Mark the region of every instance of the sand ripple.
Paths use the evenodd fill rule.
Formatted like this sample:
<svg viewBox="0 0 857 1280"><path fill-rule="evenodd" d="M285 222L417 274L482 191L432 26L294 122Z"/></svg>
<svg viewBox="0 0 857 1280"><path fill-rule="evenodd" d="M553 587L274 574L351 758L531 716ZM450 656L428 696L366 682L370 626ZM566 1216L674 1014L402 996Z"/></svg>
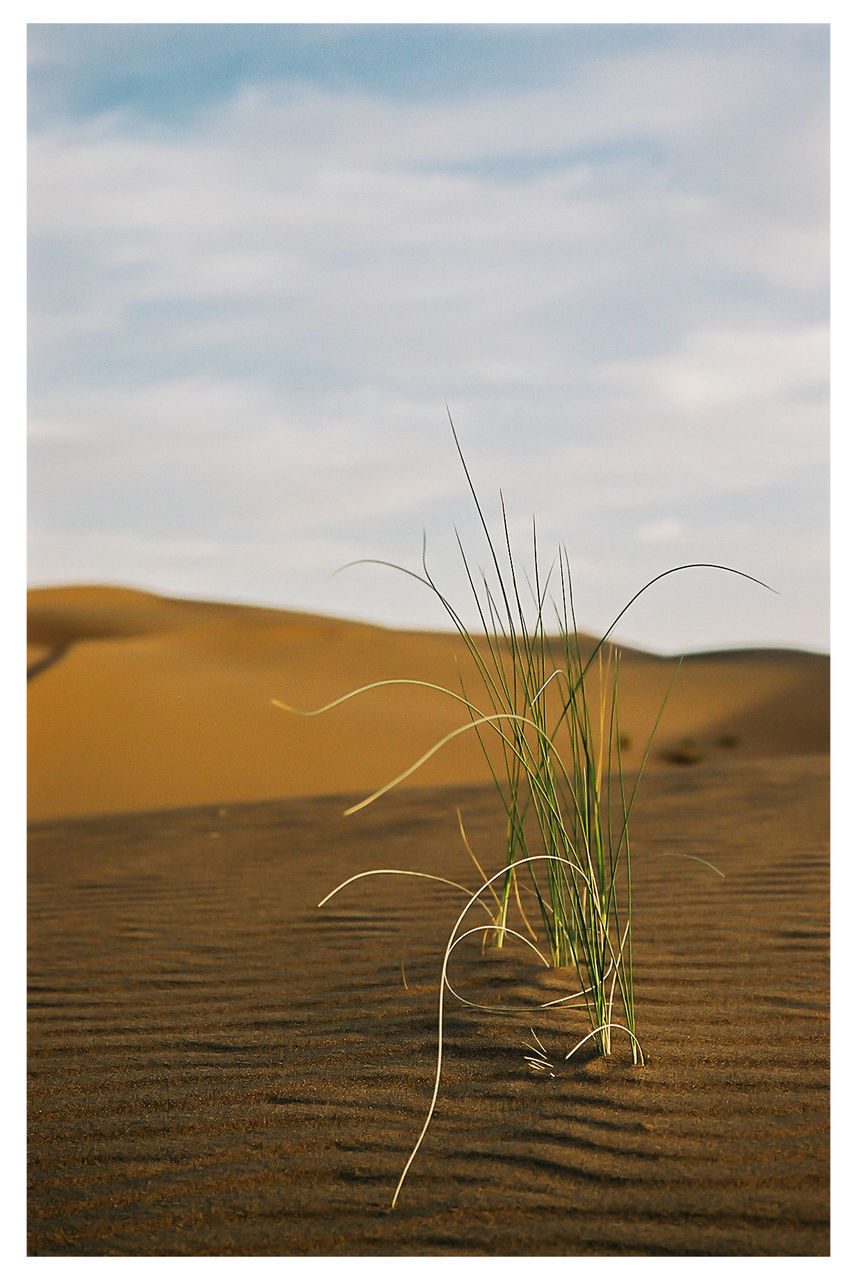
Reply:
<svg viewBox="0 0 857 1280"><path fill-rule="evenodd" d="M573 1011L488 1017L452 1007L439 1111L393 1214L389 1200L425 1113L432 1079L439 950L460 906L455 891L386 877L360 882L320 912L314 904L338 879L376 864L427 869L470 881L453 807L460 803L472 842L488 864L501 836L490 790L412 791L345 820L338 801L316 800L179 810L33 827L30 854L30 1252L43 1255L326 1255L825 1254L828 1250L828 888L826 759L819 757L729 762L650 778L641 793L634 837L639 1033L650 1059L644 1070L631 1068L620 1045L614 1062L560 1059L582 1023ZM510 958L484 968L464 956L460 970L463 989L497 991L506 999L549 998L558 981ZM520 1042L533 1024L558 1066L555 1079L532 1078ZM697 864L653 856L667 851L705 856L727 873L722 881Z"/></svg>

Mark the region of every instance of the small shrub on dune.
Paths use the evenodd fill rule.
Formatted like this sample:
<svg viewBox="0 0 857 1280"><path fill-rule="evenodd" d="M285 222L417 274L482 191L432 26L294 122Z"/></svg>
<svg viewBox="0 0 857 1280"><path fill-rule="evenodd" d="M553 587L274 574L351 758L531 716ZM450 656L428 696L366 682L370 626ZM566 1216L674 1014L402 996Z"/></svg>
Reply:
<svg viewBox="0 0 857 1280"><path fill-rule="evenodd" d="M677 765L692 765L702 762L704 758L704 752L694 739L685 739L676 745L665 750L662 754L663 761Z"/></svg>

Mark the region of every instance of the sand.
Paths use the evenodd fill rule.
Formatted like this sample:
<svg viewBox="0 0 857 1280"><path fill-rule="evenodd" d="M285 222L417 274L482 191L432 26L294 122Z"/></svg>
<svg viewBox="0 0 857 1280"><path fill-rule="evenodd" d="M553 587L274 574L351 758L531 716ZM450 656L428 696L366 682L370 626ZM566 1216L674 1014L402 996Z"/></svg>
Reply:
<svg viewBox="0 0 857 1280"><path fill-rule="evenodd" d="M520 1014L485 1015L453 1005L445 1027L446 1057L437 1114L393 1212L389 1201L429 1105L436 1047L436 998L442 948L460 906L455 890L387 876L361 881L319 910L317 901L343 877L377 865L427 870L476 885L458 830L457 807L482 865L498 867L504 845L500 810L472 752L347 819L342 810L438 729L426 700L405 716L389 696L335 728L269 711L266 698L323 700L398 656L403 674L454 669L449 637L408 635L345 623L91 588L32 593L32 662L49 661L30 680L29 1037L29 1254L36 1256L827 1255L829 1248L827 659L795 653L712 655L687 663L634 814L635 973L643 1068L618 1045L611 1060L561 1056L586 1030L577 1010L528 1013L525 1006L560 993L565 974L540 971L525 953L462 954L454 975L465 993L521 1006ZM633 743L669 664L627 653ZM530 1075L522 1055L532 1025L557 1065L554 1079ZM706 857L725 874L667 855Z"/></svg>
<svg viewBox="0 0 857 1280"><path fill-rule="evenodd" d="M467 717L453 700L431 691L400 686L372 691L315 720L297 718L272 707L272 699L311 709L371 681L401 678L428 680L456 689L461 675L474 692L479 687L462 642L453 635L404 632L294 613L169 599L119 588L74 587L30 591L28 617L29 700L28 811L31 821L80 815L373 790L409 764ZM827 750L829 730L829 658L786 650L695 655L682 664L659 733L653 766L675 753L712 758L746 758ZM630 741L625 761L636 766L675 670L676 662L625 649L622 664L622 726ZM491 777L477 743L470 733L438 752L411 781L418 786L476 783Z"/></svg>

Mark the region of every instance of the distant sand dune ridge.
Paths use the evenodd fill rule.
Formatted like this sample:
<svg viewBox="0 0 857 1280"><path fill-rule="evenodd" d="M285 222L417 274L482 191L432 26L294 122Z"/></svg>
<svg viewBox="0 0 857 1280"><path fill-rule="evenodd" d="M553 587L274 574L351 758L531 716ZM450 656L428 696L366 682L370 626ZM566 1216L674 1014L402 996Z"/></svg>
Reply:
<svg viewBox="0 0 857 1280"><path fill-rule="evenodd" d="M40 589L29 592L29 813L31 820L372 789L395 775L466 718L461 707L439 693L399 686L372 691L315 720L291 716L271 706L273 698L309 710L373 680L414 678L457 689L461 675L479 702L479 684L461 640L453 634L401 631L286 611L171 599L123 588L85 586ZM783 755L827 750L829 658L785 649L691 656L682 667L659 732L655 764L662 754ZM623 652L621 703L629 766L635 765L675 668L674 661L627 649ZM416 786L484 781L489 775L475 736L467 733L439 752L409 782Z"/></svg>

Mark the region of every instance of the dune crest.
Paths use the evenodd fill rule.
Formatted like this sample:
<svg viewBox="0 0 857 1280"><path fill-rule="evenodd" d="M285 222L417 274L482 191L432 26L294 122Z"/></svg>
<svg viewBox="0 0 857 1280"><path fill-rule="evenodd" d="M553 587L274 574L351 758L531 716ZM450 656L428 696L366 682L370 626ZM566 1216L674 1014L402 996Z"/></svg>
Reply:
<svg viewBox="0 0 857 1280"><path fill-rule="evenodd" d="M160 809L202 804L375 790L462 721L462 708L440 694L401 686L373 691L316 720L290 716L272 706L273 698L309 710L373 680L419 679L457 688L461 674L474 694L479 688L463 645L455 634L403 631L291 611L170 598L122 587L89 585L30 590L28 597L29 751L29 815L31 820ZM661 727L653 763L739 755L766 757L827 751L829 727L829 659L823 655L773 650L693 655L684 662ZM674 669L674 661L625 648L622 666L622 706L628 765L635 765ZM413 786L484 782L490 778L478 742L468 733L440 752L410 780Z"/></svg>

